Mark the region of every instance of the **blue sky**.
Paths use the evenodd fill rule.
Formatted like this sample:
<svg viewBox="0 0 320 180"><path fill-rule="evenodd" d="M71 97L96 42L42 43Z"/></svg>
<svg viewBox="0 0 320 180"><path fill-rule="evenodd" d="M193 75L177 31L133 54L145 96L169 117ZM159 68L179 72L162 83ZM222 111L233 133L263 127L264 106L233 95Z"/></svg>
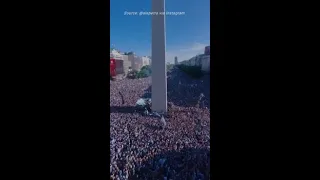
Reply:
<svg viewBox="0 0 320 180"><path fill-rule="evenodd" d="M179 61L186 60L200 53L203 53L205 46L210 45L210 0L166 0L165 7L167 12L185 12L185 15L176 16L168 15L166 17L166 61L170 62L174 62L174 56L177 56ZM123 52L133 51L140 56L151 55L151 16L145 15L124 15L124 11L131 12L151 12L151 0L110 0L110 45L114 45L115 48Z"/></svg>

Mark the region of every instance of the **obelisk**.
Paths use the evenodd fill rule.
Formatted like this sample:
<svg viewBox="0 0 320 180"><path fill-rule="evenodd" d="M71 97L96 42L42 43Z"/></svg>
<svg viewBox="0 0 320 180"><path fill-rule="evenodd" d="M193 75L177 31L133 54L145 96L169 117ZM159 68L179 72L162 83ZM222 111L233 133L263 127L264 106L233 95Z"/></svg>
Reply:
<svg viewBox="0 0 320 180"><path fill-rule="evenodd" d="M165 54L166 54L165 25L165 0L152 0L152 12L158 12L158 15L152 15L152 110L158 112L167 112L167 80ZM164 14L160 15L160 12L164 12Z"/></svg>

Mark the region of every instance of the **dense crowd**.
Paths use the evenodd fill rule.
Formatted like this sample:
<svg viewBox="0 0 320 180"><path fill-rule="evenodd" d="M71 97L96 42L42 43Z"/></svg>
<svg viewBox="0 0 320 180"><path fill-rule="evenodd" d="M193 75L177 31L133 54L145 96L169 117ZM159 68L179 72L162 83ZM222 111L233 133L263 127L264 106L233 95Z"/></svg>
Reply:
<svg viewBox="0 0 320 180"><path fill-rule="evenodd" d="M210 179L210 102L209 78L207 75L200 79L195 80L189 77L185 74L177 69L173 69L172 72L168 72L168 113L164 117L166 126L163 128L159 117L145 115L136 110L135 106L138 99L142 97L150 96L151 87L151 78L133 79L125 79L117 81L110 81L110 140L111 154L110 171L111 179L167 179L192 179L196 180L201 179Z"/></svg>

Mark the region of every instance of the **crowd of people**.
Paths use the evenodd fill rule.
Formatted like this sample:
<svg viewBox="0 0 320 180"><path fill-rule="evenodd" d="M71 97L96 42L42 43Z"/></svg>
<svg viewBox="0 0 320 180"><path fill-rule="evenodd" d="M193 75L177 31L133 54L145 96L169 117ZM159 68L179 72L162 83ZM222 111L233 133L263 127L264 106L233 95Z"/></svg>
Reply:
<svg viewBox="0 0 320 180"><path fill-rule="evenodd" d="M110 81L110 144L111 150L110 156L111 160L110 165L110 169L111 179L167 179L192 179L196 180L201 179L210 179L210 105L209 101L210 95L208 74L200 79L192 79L178 69L173 69L168 75L168 113L163 117L167 125L163 128L161 125L161 118L154 116L148 116L135 110L136 100L151 94L151 77L139 79L124 79L117 81Z"/></svg>

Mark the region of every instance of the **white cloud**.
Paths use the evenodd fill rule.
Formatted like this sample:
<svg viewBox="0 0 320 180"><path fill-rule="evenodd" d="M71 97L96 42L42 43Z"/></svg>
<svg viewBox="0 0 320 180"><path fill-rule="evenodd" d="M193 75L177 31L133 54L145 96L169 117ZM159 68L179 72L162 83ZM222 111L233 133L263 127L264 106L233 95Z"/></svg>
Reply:
<svg viewBox="0 0 320 180"><path fill-rule="evenodd" d="M174 61L174 57L176 56L178 57L178 61L180 62L184 60L187 60L197 55L198 54L203 54L206 46L210 45L210 43L206 44L200 43L195 43L189 46L177 48L168 49L167 47L166 57L166 61L169 62L173 63Z"/></svg>

